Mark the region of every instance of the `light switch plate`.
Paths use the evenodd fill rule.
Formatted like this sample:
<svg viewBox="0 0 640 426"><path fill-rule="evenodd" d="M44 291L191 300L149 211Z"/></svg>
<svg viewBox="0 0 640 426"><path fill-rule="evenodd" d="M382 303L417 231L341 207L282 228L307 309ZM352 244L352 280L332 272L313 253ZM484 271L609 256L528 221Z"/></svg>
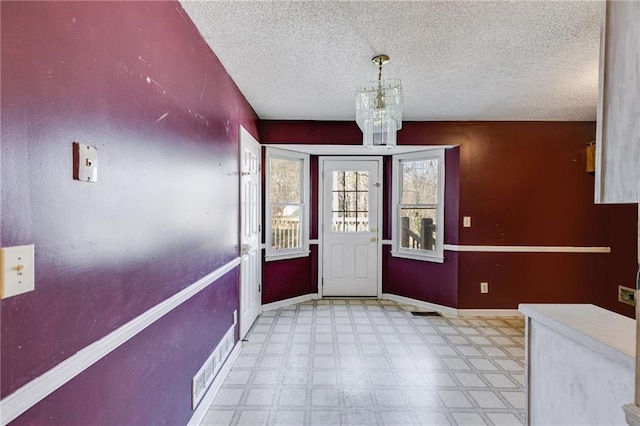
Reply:
<svg viewBox="0 0 640 426"><path fill-rule="evenodd" d="M83 144L78 142L73 142L73 149L74 171L74 179L81 181L94 183L97 182L98 161L97 154L97 148L93 146Z"/></svg>
<svg viewBox="0 0 640 426"><path fill-rule="evenodd" d="M0 298L6 298L35 290L35 277L34 244L19 246L0 248Z"/></svg>
<svg viewBox="0 0 640 426"><path fill-rule="evenodd" d="M471 217L469 216L464 216L463 219L463 227L469 228L470 226L471 228Z"/></svg>

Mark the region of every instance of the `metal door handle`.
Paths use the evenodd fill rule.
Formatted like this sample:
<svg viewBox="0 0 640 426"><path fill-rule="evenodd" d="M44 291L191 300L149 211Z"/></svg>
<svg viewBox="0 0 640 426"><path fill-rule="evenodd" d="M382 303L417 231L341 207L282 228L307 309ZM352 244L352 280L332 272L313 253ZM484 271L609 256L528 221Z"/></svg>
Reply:
<svg viewBox="0 0 640 426"><path fill-rule="evenodd" d="M242 244L241 249L241 254L243 255L248 254L251 249L252 248L250 244Z"/></svg>
<svg viewBox="0 0 640 426"><path fill-rule="evenodd" d="M376 242L377 240L377 238L375 237L373 237L369 240L372 242Z"/></svg>

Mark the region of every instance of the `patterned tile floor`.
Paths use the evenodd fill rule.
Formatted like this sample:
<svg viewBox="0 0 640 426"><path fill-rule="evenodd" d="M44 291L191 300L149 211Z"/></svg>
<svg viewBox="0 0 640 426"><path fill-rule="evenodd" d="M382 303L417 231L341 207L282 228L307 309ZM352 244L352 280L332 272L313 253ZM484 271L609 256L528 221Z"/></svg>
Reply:
<svg viewBox="0 0 640 426"><path fill-rule="evenodd" d="M473 318L417 317L410 313L419 309L390 301L337 299L312 301L265 312L250 331L239 357L209 409L202 425L521 425L524 421L524 323L522 318Z"/></svg>

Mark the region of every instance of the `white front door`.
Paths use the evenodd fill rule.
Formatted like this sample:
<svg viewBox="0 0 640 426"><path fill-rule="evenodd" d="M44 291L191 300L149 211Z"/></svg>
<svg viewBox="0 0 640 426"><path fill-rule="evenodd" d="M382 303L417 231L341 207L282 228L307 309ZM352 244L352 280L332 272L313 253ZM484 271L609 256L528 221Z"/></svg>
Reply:
<svg viewBox="0 0 640 426"><path fill-rule="evenodd" d="M322 184L322 232L321 236L322 256L322 272L321 283L323 296L378 296L380 292L378 281L380 244L379 239L380 230L381 176L382 162L380 158L372 159L347 159L321 158Z"/></svg>
<svg viewBox="0 0 640 426"><path fill-rule="evenodd" d="M244 128L240 127L240 182L241 186L240 193L240 228L241 233L240 244L241 255L240 286L240 312L239 339L244 338L256 319L260 312L261 306L261 200L260 192L261 172L261 149L259 144Z"/></svg>

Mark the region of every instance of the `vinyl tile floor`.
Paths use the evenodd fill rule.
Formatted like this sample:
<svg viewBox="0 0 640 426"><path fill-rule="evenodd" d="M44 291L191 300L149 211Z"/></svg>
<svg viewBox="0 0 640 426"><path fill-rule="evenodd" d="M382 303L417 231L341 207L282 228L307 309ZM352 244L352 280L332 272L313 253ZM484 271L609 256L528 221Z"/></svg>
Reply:
<svg viewBox="0 0 640 426"><path fill-rule="evenodd" d="M288 306L262 313L248 334L240 354L209 409L201 425L520 425L524 423L524 319L517 317L486 318L414 316L412 312L421 309L387 300L323 299Z"/></svg>

